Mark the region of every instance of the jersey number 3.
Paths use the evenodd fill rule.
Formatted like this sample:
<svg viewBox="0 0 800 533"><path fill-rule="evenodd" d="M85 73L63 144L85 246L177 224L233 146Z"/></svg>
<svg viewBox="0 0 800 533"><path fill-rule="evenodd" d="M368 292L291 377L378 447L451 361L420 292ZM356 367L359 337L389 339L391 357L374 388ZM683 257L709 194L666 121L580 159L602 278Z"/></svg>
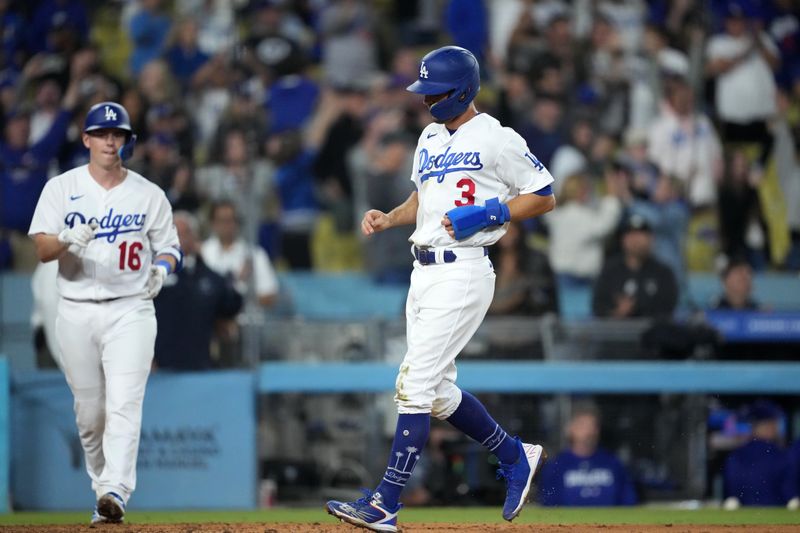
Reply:
<svg viewBox="0 0 800 533"><path fill-rule="evenodd" d="M469 178L463 178L458 181L456 185L461 191L461 197L455 201L455 205L458 206L474 205L475 201L475 182Z"/></svg>
<svg viewBox="0 0 800 533"><path fill-rule="evenodd" d="M143 244L140 242L130 242L130 246L128 242L122 242L119 246L120 253L119 258L119 266L120 270L125 270L126 264L130 270L137 271L141 269L142 265L139 253L143 248Z"/></svg>

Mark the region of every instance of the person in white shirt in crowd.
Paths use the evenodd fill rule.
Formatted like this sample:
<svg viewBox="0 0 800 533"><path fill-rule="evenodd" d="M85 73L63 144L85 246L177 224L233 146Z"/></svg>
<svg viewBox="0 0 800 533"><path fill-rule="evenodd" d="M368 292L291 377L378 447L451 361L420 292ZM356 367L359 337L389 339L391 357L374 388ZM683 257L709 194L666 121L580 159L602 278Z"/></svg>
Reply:
<svg viewBox="0 0 800 533"><path fill-rule="evenodd" d="M750 3L743 0L728 2L724 20L724 32L710 37L706 49L706 74L716 80L715 106L717 115L721 122L722 135L725 142L757 142L762 146L758 162L764 167L772 149L773 139L766 121L775 116L777 111L776 96L777 90L774 74L781 62L779 50L767 33L763 32Z"/></svg>
<svg viewBox="0 0 800 533"><path fill-rule="evenodd" d="M688 202L692 208L713 206L716 202L716 187L724 169L722 146L719 138L709 117L703 113L696 111L693 92L686 79L680 76L671 76L666 82L666 98L659 116L650 126L648 136L648 157L658 168L661 174L678 178L683 184Z"/></svg>
<svg viewBox="0 0 800 533"><path fill-rule="evenodd" d="M259 246L250 244L240 237L240 223L235 204L229 201L224 200L213 204L210 217L213 235L203 243L201 253L204 261L214 271L231 279L238 292L246 297L250 294L254 295L261 306L272 306L278 298L278 281L273 267L265 250Z"/></svg>
<svg viewBox="0 0 800 533"><path fill-rule="evenodd" d="M243 0L177 0L174 4L176 14L182 17L192 17L198 24L198 44L201 51L210 55L227 52L236 44L237 38L235 12L247 3Z"/></svg>
<svg viewBox="0 0 800 533"><path fill-rule="evenodd" d="M548 254L551 266L559 282L559 287L570 286L589 286L602 268L605 239L615 230L622 212L622 203L614 192L617 188L615 179L611 175L613 170L608 173L606 180L609 193L596 201L592 192L592 184L589 178L583 174L572 175L566 179L561 189L561 204L558 209L546 214L544 219L549 231L549 247Z"/></svg>

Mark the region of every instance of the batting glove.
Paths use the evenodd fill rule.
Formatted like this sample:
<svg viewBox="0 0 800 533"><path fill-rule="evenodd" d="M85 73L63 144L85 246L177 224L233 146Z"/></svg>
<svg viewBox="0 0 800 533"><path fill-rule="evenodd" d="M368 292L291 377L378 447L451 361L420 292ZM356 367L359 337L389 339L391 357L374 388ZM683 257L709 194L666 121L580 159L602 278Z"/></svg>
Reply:
<svg viewBox="0 0 800 533"><path fill-rule="evenodd" d="M149 274L145 290L144 299L154 299L159 293L168 274L168 270L165 266L158 264L160 265L150 265Z"/></svg>
<svg viewBox="0 0 800 533"><path fill-rule="evenodd" d="M68 245L74 244L81 248L87 247L90 241L94 239L98 225L95 221L88 224L77 224L70 228L64 229L57 237L59 242Z"/></svg>

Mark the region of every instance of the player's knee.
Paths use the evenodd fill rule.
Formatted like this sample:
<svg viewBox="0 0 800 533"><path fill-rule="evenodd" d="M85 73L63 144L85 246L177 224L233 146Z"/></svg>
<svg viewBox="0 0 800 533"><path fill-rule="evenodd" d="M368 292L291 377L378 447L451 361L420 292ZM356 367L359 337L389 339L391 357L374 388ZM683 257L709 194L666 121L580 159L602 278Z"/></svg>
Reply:
<svg viewBox="0 0 800 533"><path fill-rule="evenodd" d="M436 418L442 420L449 418L458 407L458 403L453 402L452 399L436 399L433 403L431 415Z"/></svg>
<svg viewBox="0 0 800 533"><path fill-rule="evenodd" d="M405 361L400 367L395 386L395 394L394 399L400 413L408 414L430 412L435 395L434 389L430 388L429 380L419 374L419 372L411 365Z"/></svg>
<svg viewBox="0 0 800 533"><path fill-rule="evenodd" d="M413 397L406 394L402 394L396 392L394 400L400 414L407 414L428 413L432 413L432 397L428 399L421 395Z"/></svg>
<svg viewBox="0 0 800 533"><path fill-rule="evenodd" d="M432 404L431 414L436 418L443 420L448 418L453 414L460 404L462 395L461 390L453 383L449 381L444 381L436 388L436 397Z"/></svg>

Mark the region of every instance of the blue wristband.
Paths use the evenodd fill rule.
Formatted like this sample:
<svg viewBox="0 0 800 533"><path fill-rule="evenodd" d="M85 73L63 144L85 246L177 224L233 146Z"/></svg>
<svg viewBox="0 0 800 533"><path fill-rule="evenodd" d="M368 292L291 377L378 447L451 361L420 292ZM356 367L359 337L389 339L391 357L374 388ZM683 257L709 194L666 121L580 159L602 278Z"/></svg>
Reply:
<svg viewBox="0 0 800 533"><path fill-rule="evenodd" d="M161 260L156 261L155 266L162 266L166 268L167 274L171 274L173 272L171 263L170 262L164 259L159 259Z"/></svg>
<svg viewBox="0 0 800 533"><path fill-rule="evenodd" d="M486 200L485 205L486 226L501 225L511 220L510 211L506 204L499 202L499 198L496 197Z"/></svg>

